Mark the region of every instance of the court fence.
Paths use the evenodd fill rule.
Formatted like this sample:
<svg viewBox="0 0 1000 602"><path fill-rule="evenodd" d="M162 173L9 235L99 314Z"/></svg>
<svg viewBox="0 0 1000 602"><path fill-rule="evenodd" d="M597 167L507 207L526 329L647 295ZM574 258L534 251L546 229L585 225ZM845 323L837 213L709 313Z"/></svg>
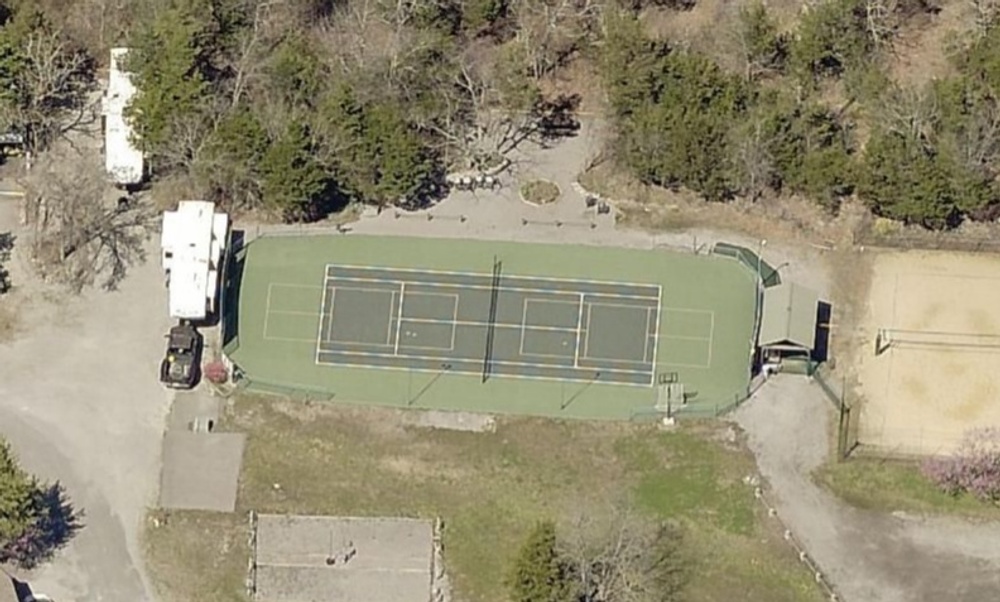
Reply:
<svg viewBox="0 0 1000 602"><path fill-rule="evenodd" d="M700 400L687 404L675 409L669 409L657 407L640 408L632 411L630 419L634 422L652 421L667 418L674 418L678 420L696 419L708 419L720 417L731 412L750 399L765 382L763 376L757 374L746 388L735 393L730 397L721 398L716 400Z"/></svg>
<svg viewBox="0 0 1000 602"><path fill-rule="evenodd" d="M961 442L961 434L949 431L930 428L894 428L885 426L877 420L866 416L867 420L860 430L865 445L859 449L859 456L904 460L915 460L933 456L945 455L954 451Z"/></svg>
<svg viewBox="0 0 1000 602"><path fill-rule="evenodd" d="M249 376L236 366L234 372L234 382L238 389L244 390L255 393L260 393L280 396L294 401L305 402L317 401L322 402L330 402L334 400L336 395L328 390L307 385L277 383Z"/></svg>
<svg viewBox="0 0 1000 602"><path fill-rule="evenodd" d="M917 227L905 227L893 222L870 217L863 221L853 233L853 242L855 247L864 246L913 250L941 250L965 252L1000 252L1000 229L994 225L976 224L976 228L983 231L973 233L964 228L942 231L925 229Z"/></svg>
<svg viewBox="0 0 1000 602"><path fill-rule="evenodd" d="M847 386L846 377L842 377L838 384L828 363L818 363L812 362L808 374L812 382L823 392L825 397L831 402L838 413L837 440L837 461L843 461L849 458L858 448L860 444L859 435L859 413L856 407L847 401Z"/></svg>
<svg viewBox="0 0 1000 602"><path fill-rule="evenodd" d="M780 275L778 270L763 260L759 254L745 247L723 242L716 242L712 248L712 253L718 255L732 258L738 261L753 273L757 274L763 287L771 287L780 284Z"/></svg>

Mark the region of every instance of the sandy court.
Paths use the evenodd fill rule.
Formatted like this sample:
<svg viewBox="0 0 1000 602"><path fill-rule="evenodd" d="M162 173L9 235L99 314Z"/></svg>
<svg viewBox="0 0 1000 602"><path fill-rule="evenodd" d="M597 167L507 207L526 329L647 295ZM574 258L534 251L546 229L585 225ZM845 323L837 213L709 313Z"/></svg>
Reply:
<svg viewBox="0 0 1000 602"><path fill-rule="evenodd" d="M865 330L870 346L862 351L860 378L864 397L859 426L860 443L891 453L912 454L947 453L955 448L968 428L1000 425L1000 372L996 370L1000 357L1000 338L991 339L982 335L1000 335L1000 257L951 253L910 252L884 254L875 258ZM874 354L875 333L881 328L913 332L897 334L898 341L879 355Z"/></svg>

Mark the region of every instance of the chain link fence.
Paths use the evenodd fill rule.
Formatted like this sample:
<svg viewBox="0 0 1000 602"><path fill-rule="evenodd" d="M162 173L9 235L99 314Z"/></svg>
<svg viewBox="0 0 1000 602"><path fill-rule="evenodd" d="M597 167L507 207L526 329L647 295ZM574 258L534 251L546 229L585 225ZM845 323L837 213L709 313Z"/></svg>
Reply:
<svg viewBox="0 0 1000 602"><path fill-rule="evenodd" d="M896 222L869 216L862 220L853 233L853 242L855 247L865 246L914 250L939 250L969 252L987 252L1000 253L1000 224L979 224L943 231L903 226Z"/></svg>

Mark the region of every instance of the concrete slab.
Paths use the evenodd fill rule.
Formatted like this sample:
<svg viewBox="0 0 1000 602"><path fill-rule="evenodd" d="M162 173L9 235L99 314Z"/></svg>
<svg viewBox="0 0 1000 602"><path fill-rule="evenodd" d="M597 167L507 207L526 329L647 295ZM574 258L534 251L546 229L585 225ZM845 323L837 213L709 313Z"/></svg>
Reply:
<svg viewBox="0 0 1000 602"><path fill-rule="evenodd" d="M214 424L218 423L221 406L220 400L205 390L177 392L167 423L167 430L190 430L195 419L200 419L210 421Z"/></svg>
<svg viewBox="0 0 1000 602"><path fill-rule="evenodd" d="M160 506L165 509L203 510L222 512L232 512L235 508L238 481L246 435L234 433L216 433L208 434L179 430L166 432L164 439L160 495Z"/></svg>
<svg viewBox="0 0 1000 602"><path fill-rule="evenodd" d="M254 598L259 602L306 602L314 600L337 600L343 602L425 602L431 598L434 561L433 522L428 520L391 518L354 518L260 515L256 527Z"/></svg>

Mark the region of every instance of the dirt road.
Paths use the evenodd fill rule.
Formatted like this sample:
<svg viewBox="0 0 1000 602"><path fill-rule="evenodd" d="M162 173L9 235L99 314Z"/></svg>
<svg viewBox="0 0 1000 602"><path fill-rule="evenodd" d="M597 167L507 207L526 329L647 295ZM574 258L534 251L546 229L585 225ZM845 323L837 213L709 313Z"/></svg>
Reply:
<svg viewBox="0 0 1000 602"><path fill-rule="evenodd" d="M804 376L780 375L771 379L734 417L747 433L761 472L771 486L778 513L827 575L846 602L991 602L997 599L1000 583L1000 525L972 525L956 519L933 519L880 514L849 507L813 483L809 476L827 457L832 407Z"/></svg>
<svg viewBox="0 0 1000 602"><path fill-rule="evenodd" d="M51 297L41 285L31 283L21 255L11 265L15 286L22 285L5 302L18 304L21 322L14 340L0 345L0 433L10 440L26 469L47 480L63 482L73 504L85 512L83 529L60 554L30 577L35 591L61 601L130 602L152 600L141 569L141 552L137 535L147 506L153 504L159 472L160 445L169 396L157 382L157 368L168 323L163 286L154 248L153 261L133 271L117 293L91 292L78 299ZM16 227L15 203L0 201L0 232Z"/></svg>

